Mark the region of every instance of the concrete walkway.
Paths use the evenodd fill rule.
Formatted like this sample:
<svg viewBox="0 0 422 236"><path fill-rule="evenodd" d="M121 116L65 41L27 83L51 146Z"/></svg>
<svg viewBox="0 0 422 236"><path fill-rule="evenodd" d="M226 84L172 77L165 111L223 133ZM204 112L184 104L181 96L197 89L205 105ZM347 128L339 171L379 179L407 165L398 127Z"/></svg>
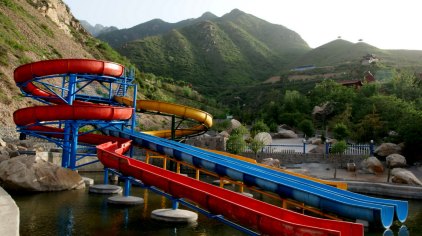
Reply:
<svg viewBox="0 0 422 236"><path fill-rule="evenodd" d="M20 218L19 209L15 202L11 197L4 189L0 187L0 235L3 236L15 236L19 235L19 226Z"/></svg>
<svg viewBox="0 0 422 236"><path fill-rule="evenodd" d="M392 183L391 180L387 183L388 173L386 169L383 173L378 175L367 173L363 173L359 171L355 172L350 172L343 168L338 168L337 170L336 179L334 179L334 169L332 164L326 163L303 163L301 164L291 165L287 169L291 171L308 175L314 177L322 179L346 182L348 185L348 190L354 192L387 196L391 197L411 199L422 199L422 186L418 186ZM417 178L422 179L422 167L414 167L406 168L413 173Z"/></svg>

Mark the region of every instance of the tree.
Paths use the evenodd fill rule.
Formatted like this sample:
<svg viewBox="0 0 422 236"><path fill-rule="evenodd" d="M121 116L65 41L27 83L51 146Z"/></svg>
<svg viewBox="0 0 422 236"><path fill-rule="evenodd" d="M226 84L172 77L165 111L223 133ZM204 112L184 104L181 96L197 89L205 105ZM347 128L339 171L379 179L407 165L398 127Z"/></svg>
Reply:
<svg viewBox="0 0 422 236"><path fill-rule="evenodd" d="M240 154L245 149L246 145L246 143L243 137L243 135L236 134L232 134L228 139L226 145L226 149L229 153L236 154Z"/></svg>
<svg viewBox="0 0 422 236"><path fill-rule="evenodd" d="M331 153L340 155L341 156L347 149L347 145L345 141L343 140L341 140L332 145L331 149ZM337 166L337 158L334 158L334 156L331 157L334 159L334 178L336 178Z"/></svg>
<svg viewBox="0 0 422 236"><path fill-rule="evenodd" d="M263 142L259 140L255 139L251 139L248 144L248 146L253 152L255 156L255 159L257 159L258 153L261 149L265 146Z"/></svg>
<svg viewBox="0 0 422 236"><path fill-rule="evenodd" d="M247 144L245 140L244 136L249 134L249 132L245 126L242 125L237 128L233 129L230 136L227 141L226 146L226 150L231 153L236 154L243 152Z"/></svg>
<svg viewBox="0 0 422 236"><path fill-rule="evenodd" d="M335 139L339 140L343 140L349 137L350 133L349 128L348 130L347 126L342 123L338 123L340 124L336 124L333 130L333 135Z"/></svg>
<svg viewBox="0 0 422 236"><path fill-rule="evenodd" d="M259 120L253 124L250 131L252 137L254 137L257 133L262 132L269 132L270 129L269 128L264 122L263 120Z"/></svg>
<svg viewBox="0 0 422 236"><path fill-rule="evenodd" d="M315 134L315 130L312 121L311 121L307 119L303 120L299 123L298 128L304 133L306 137L311 137Z"/></svg>

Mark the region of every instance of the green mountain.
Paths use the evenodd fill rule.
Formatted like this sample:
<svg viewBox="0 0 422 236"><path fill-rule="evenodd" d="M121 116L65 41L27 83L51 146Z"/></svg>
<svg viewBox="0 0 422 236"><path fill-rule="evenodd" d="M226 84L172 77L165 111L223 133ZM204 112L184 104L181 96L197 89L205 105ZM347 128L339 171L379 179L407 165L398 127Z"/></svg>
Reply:
<svg viewBox="0 0 422 236"><path fill-rule="evenodd" d="M310 50L306 42L296 33L283 26L269 23L254 16L236 9L220 18L214 17L204 17L172 24L157 20L151 21L123 31L116 31L99 36L114 46L121 40L106 39L105 35L117 34L121 33L125 34L138 35L139 39L134 41L129 40L116 49L136 64L139 69L143 71L187 81L200 91L210 94L216 94L223 89L235 89L239 86L249 85L266 79L298 57ZM177 25L185 25L182 27L174 27ZM153 33L155 36L146 36ZM157 27L151 27L152 23ZM151 29L157 29L152 33ZM169 31L161 34L159 32Z"/></svg>
<svg viewBox="0 0 422 236"><path fill-rule="evenodd" d="M127 29L123 29L111 32L103 32L99 34L97 38L107 42L114 48L118 48L122 46L126 43L131 41L136 40L150 36L161 35L170 32L171 30L181 28L201 21L208 20L212 20L218 17L211 13L207 12L200 17L196 19L189 19L175 23L171 23L165 22L160 19L155 19L135 26Z"/></svg>
<svg viewBox="0 0 422 236"><path fill-rule="evenodd" d="M422 51L418 50L387 50L381 49L363 42L353 43L341 39L337 39L314 49L308 52L290 64L290 68L306 65L314 65L318 67L329 66L338 66L346 64L360 64L363 57L369 54L374 54L379 59L382 64L394 67L402 68L403 67L411 67L422 68Z"/></svg>
<svg viewBox="0 0 422 236"><path fill-rule="evenodd" d="M14 111L20 108L31 106L38 103L33 100L22 96L13 79L13 70L20 65L41 60L64 58L92 58L116 62L129 67L134 66L131 62L113 49L106 43L91 36L74 17L67 6L60 0L36 0L26 1L0 0L0 113L2 117L0 127L11 127L11 131L15 128L12 116ZM137 71L136 75L139 86L138 96L142 98L155 99L176 102L200 108L216 115L223 112L216 105L216 101L210 101L188 86L187 82L173 80ZM159 128L163 125L162 119L155 117L150 119L143 117L142 122L148 123ZM101 89L95 93L101 96ZM144 128L149 128L146 123Z"/></svg>
<svg viewBox="0 0 422 236"><path fill-rule="evenodd" d="M100 24L91 25L88 21L82 20L80 20L80 24L92 35L95 37L102 33L110 32L113 31L118 30L118 28L113 26L107 27Z"/></svg>

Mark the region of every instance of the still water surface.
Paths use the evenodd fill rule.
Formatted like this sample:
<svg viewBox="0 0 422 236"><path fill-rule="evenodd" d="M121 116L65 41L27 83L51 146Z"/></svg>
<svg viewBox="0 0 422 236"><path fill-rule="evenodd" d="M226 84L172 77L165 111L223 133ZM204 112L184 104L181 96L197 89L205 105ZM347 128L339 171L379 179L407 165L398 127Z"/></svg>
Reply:
<svg viewBox="0 0 422 236"><path fill-rule="evenodd" d="M151 211L162 208L171 208L171 202L165 198L152 192L133 186L131 195L144 198L145 204L126 207L107 204L108 195L89 194L87 189L61 192L42 193L26 195L12 195L20 210L20 232L21 236L58 235L128 235L181 236L187 235L198 236L227 236L246 235L217 221L200 214L197 224L178 224L156 221L150 218ZM422 201L413 201L409 202L409 215L406 225L409 230L409 235L415 236L422 235ZM102 183L102 173L92 174L82 174L94 179L96 183ZM366 233L364 235L383 235L383 230ZM392 226L393 235L398 235L399 225Z"/></svg>

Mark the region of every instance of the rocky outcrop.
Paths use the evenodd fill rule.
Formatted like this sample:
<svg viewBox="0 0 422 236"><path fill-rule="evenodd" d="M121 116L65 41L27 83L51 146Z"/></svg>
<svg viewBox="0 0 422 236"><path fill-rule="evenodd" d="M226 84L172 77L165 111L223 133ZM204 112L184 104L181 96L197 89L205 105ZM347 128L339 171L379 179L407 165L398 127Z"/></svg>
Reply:
<svg viewBox="0 0 422 236"><path fill-rule="evenodd" d="M391 154L387 156L386 159L387 166L389 166L391 168L401 167L405 167L407 163L406 162L406 158L403 156L399 154Z"/></svg>
<svg viewBox="0 0 422 236"><path fill-rule="evenodd" d="M369 157L361 162L361 168L364 172L376 174L382 174L384 171L384 167L382 163L375 157L371 156L373 157Z"/></svg>
<svg viewBox="0 0 422 236"><path fill-rule="evenodd" d="M206 134L204 135L199 136L187 140L186 143L193 146L209 149L223 151L227 150L226 149L226 143L228 138L222 135L212 136Z"/></svg>
<svg viewBox="0 0 422 236"><path fill-rule="evenodd" d="M0 184L6 189L16 191L57 191L84 188L85 186L84 182L79 174L72 170L60 167L35 156L22 155L2 162L0 164Z"/></svg>
<svg viewBox="0 0 422 236"><path fill-rule="evenodd" d="M399 183L413 185L418 185L422 186L422 182L411 172L407 170L400 168L395 168L391 171L391 175L393 176L391 180L394 183Z"/></svg>
<svg viewBox="0 0 422 236"><path fill-rule="evenodd" d="M266 132L261 132L257 134L256 134L254 138L256 140L261 142L265 145L271 145L272 141L272 138L270 134Z"/></svg>
<svg viewBox="0 0 422 236"><path fill-rule="evenodd" d="M298 136L294 131L290 130L281 130L277 133L273 134L272 138L273 137L275 139L283 139L298 138Z"/></svg>
<svg viewBox="0 0 422 236"><path fill-rule="evenodd" d="M401 148L399 145L392 143L384 143L375 149L374 153L379 156L384 157L385 157L391 154L399 153L401 152Z"/></svg>
<svg viewBox="0 0 422 236"><path fill-rule="evenodd" d="M43 16L48 17L61 29L69 36L72 36L71 32L72 32L71 28L76 29L81 32L84 32L85 30L79 22L70 12L69 7L61 0L32 0L31 3Z"/></svg>

